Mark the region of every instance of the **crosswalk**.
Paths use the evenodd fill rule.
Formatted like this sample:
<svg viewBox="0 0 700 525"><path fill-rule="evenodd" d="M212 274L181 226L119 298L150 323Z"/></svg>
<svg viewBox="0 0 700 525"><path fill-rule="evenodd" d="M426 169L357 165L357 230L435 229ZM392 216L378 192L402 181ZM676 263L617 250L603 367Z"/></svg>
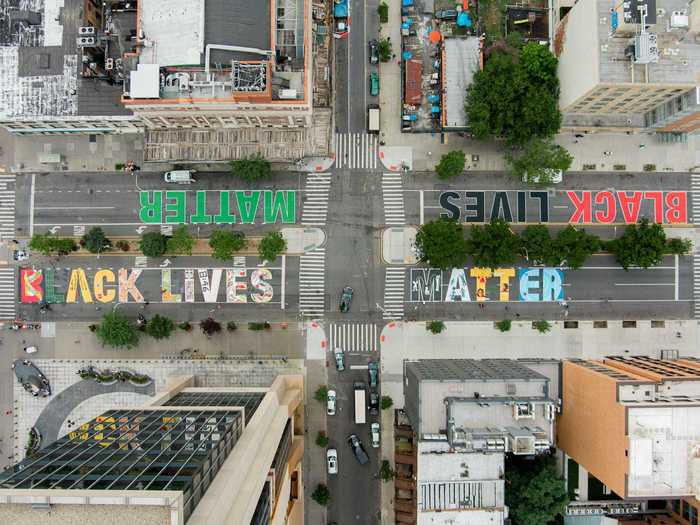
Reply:
<svg viewBox="0 0 700 525"><path fill-rule="evenodd" d="M693 305L694 309L693 313L695 319L700 319L700 252L696 246L693 256ZM693 173L691 176L691 201L692 211L690 221L695 224L700 223L700 174Z"/></svg>
<svg viewBox="0 0 700 525"><path fill-rule="evenodd" d="M386 320L399 320L403 318L404 314L404 302L406 267L393 267L391 266L386 268L384 291L384 299L383 318Z"/></svg>
<svg viewBox="0 0 700 525"><path fill-rule="evenodd" d="M329 195L331 180L331 176L326 174L307 173L306 179L302 212L301 223L308 226L324 226L327 220Z"/></svg>
<svg viewBox="0 0 700 525"><path fill-rule="evenodd" d="M341 169L377 169L378 136L373 134L359 133L337 133L334 135L335 167Z"/></svg>
<svg viewBox="0 0 700 525"><path fill-rule="evenodd" d="M691 176L691 200L692 210L691 217L689 222L700 223L700 173L693 173Z"/></svg>
<svg viewBox="0 0 700 525"><path fill-rule="evenodd" d="M402 175L399 173L385 173L382 177L382 192L385 221L386 225L405 225L406 221L405 214Z"/></svg>
<svg viewBox="0 0 700 525"><path fill-rule="evenodd" d="M15 273L15 269L10 267L0 268L0 319L7 320L14 319L16 318L15 311L16 306L15 287L17 278Z"/></svg>
<svg viewBox="0 0 700 525"><path fill-rule="evenodd" d="M332 323L329 327L329 332L330 342L329 349L332 353L338 347L346 353L367 352L373 352L377 350L378 343L377 332L377 325L370 323Z"/></svg>
<svg viewBox="0 0 700 525"><path fill-rule="evenodd" d="M696 251L693 255L693 291L694 319L700 319L700 252Z"/></svg>
<svg viewBox="0 0 700 525"><path fill-rule="evenodd" d="M325 309L325 248L317 248L300 256L299 281L299 311L302 316L308 316L316 318L322 317Z"/></svg>
<svg viewBox="0 0 700 525"><path fill-rule="evenodd" d="M0 178L0 240L15 238L15 177L11 176L3 175Z"/></svg>

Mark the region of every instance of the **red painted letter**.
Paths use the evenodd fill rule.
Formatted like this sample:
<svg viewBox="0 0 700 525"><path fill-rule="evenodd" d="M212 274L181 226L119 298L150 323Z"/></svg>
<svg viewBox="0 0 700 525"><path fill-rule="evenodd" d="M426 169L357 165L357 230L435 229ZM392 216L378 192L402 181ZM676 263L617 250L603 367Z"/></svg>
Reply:
<svg viewBox="0 0 700 525"><path fill-rule="evenodd" d="M642 192L637 191L633 192L631 197L627 197L626 192L619 191L621 192L617 192L618 197L622 211L624 220L626 224L631 224L636 223L639 215L642 196Z"/></svg>
<svg viewBox="0 0 700 525"><path fill-rule="evenodd" d="M592 210L591 199L591 191L583 191L581 200L578 197L575 191L567 191L567 194L571 202L575 207L576 209L569 219L569 223L579 223L583 217L583 223L591 223Z"/></svg>
<svg viewBox="0 0 700 525"><path fill-rule="evenodd" d="M659 191L653 191L644 193L644 198L652 200L653 202L654 222L661 224L663 223L663 193Z"/></svg>
<svg viewBox="0 0 700 525"><path fill-rule="evenodd" d="M687 205L686 200L687 196L686 192L679 191L677 192L668 192L665 198L667 209L665 214L667 222L671 224L685 224L687 221Z"/></svg>
<svg viewBox="0 0 700 525"><path fill-rule="evenodd" d="M601 223L612 223L616 217L616 203L612 192L607 191L596 192L594 199L595 204L601 204L605 203L606 211L598 210L594 212L595 220Z"/></svg>

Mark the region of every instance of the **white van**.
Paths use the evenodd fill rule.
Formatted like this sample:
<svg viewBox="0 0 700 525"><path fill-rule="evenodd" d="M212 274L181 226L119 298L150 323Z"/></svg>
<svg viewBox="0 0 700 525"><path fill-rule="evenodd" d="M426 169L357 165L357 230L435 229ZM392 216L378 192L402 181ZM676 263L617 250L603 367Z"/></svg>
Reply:
<svg viewBox="0 0 700 525"><path fill-rule="evenodd" d="M188 184L196 181L192 176L195 172L195 170L178 170L174 171L171 171L164 173L164 181L169 183Z"/></svg>

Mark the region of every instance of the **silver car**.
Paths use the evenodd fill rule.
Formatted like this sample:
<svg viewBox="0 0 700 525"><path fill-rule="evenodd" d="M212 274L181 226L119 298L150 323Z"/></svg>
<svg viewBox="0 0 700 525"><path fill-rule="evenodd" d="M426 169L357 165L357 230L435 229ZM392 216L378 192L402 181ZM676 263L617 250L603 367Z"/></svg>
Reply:
<svg viewBox="0 0 700 525"><path fill-rule="evenodd" d="M332 416L336 414L336 392L333 390L328 390L327 397L327 414Z"/></svg>

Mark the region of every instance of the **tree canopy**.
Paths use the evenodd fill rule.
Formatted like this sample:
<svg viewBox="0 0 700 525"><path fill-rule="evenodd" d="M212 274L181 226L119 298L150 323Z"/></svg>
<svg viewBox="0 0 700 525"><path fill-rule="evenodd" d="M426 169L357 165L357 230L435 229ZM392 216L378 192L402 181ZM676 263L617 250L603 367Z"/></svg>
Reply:
<svg viewBox="0 0 700 525"><path fill-rule="evenodd" d="M118 348L132 348L138 344L139 334L133 324L129 321L125 315L118 311L114 311L104 315L102 321L94 332L101 344Z"/></svg>
<svg viewBox="0 0 700 525"><path fill-rule="evenodd" d="M529 43L518 50L503 46L491 48L483 70L477 72L472 83L467 90L465 108L472 134L479 139L504 137L510 145L523 145L535 137L550 137L558 132L561 122L561 115L558 108L559 85L557 75L557 60L547 47L534 43Z"/></svg>
<svg viewBox="0 0 700 525"><path fill-rule="evenodd" d="M667 244L665 232L659 223L650 224L648 219L644 218L637 224L627 226L622 236L608 243L608 248L615 256L618 263L626 270L632 266L647 268L660 264L667 250Z"/></svg>
<svg viewBox="0 0 700 525"><path fill-rule="evenodd" d="M46 256L55 255L65 255L77 249L77 246L74 240L70 238L63 238L55 237L50 234L34 234L29 243L30 250L38 251L39 252Z"/></svg>
<svg viewBox="0 0 700 525"><path fill-rule="evenodd" d="M445 270L463 266L467 258L467 246L462 226L453 220L443 218L423 224L417 233L415 242L419 258L423 262L427 262L433 266Z"/></svg>
<svg viewBox="0 0 700 525"><path fill-rule="evenodd" d="M150 232L143 234L139 244L140 251L146 256L153 257L159 257L165 253L167 245L167 239L161 232Z"/></svg>
<svg viewBox="0 0 700 525"><path fill-rule="evenodd" d="M187 226L183 225L179 225L173 232L172 236L167 239L167 251L171 253L191 255L192 254L192 250L195 244L195 241L189 232Z"/></svg>
<svg viewBox="0 0 700 525"><path fill-rule="evenodd" d="M212 249L212 257L224 261L232 259L234 253L244 249L247 245L247 241L242 233L236 232L229 230L216 230L210 235L209 244Z"/></svg>
<svg viewBox="0 0 700 525"><path fill-rule="evenodd" d="M598 237L587 233L582 229L579 230L570 224L564 230L560 231L556 238L554 243L553 258L559 258L561 263L565 262L568 267L573 269L580 268L587 259L594 253L598 252L601 248L601 243Z"/></svg>
<svg viewBox="0 0 700 525"><path fill-rule="evenodd" d="M466 161L466 157L464 152L460 150L456 150L443 154L440 161L435 168L439 178L444 180L459 176L464 170Z"/></svg>
<svg viewBox="0 0 700 525"><path fill-rule="evenodd" d="M520 239L503 219L496 219L483 226L475 225L471 227L470 237L467 243L467 252L473 257L475 266L489 268L495 268L505 264L513 264L520 253Z"/></svg>
<svg viewBox="0 0 700 525"><path fill-rule="evenodd" d="M568 170L573 162L573 158L565 148L554 143L549 139L537 138L530 140L519 155L506 154L506 159L510 165L513 176L530 184L548 185L552 183L554 174L559 170L563 171Z"/></svg>
<svg viewBox="0 0 700 525"><path fill-rule="evenodd" d="M246 158L232 161L230 163L232 175L243 180L250 182L256 181L262 178L269 177L272 171L270 162L264 158L259 153Z"/></svg>
<svg viewBox="0 0 700 525"><path fill-rule="evenodd" d="M541 456L533 460L509 460L506 466L505 502L509 509L511 517L515 525L541 525L552 523L558 515L562 515L568 503L567 487L564 481L558 477L553 456Z"/></svg>
<svg viewBox="0 0 700 525"><path fill-rule="evenodd" d="M111 248L112 242L105 235L103 231L100 227L94 227L81 237L81 242L88 251L92 253L100 253Z"/></svg>
<svg viewBox="0 0 700 525"><path fill-rule="evenodd" d="M156 314L146 323L145 328L146 334L158 340L168 338L175 327L174 322L169 318Z"/></svg>
<svg viewBox="0 0 700 525"><path fill-rule="evenodd" d="M270 232L262 239L258 247L259 257L265 261L273 261L282 253L287 249L287 243L280 232Z"/></svg>

